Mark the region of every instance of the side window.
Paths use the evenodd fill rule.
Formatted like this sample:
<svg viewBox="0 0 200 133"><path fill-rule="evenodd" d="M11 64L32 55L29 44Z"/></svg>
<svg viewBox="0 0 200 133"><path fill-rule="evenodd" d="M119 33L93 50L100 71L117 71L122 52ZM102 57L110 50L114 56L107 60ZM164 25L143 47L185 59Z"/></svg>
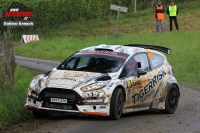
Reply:
<svg viewBox="0 0 200 133"><path fill-rule="evenodd" d="M121 74L120 77L135 76L137 76L138 69L138 65L137 62L141 62L141 66L140 70L147 72L149 71L149 66L148 59L146 53L141 53L136 55L135 55L129 59L129 60L126 64L124 69Z"/></svg>
<svg viewBox="0 0 200 133"><path fill-rule="evenodd" d="M137 74L138 67L137 66L137 62L133 56L130 60L129 58L129 61L126 63L125 68L123 74L124 72L123 76L127 77L128 76L136 76Z"/></svg>
<svg viewBox="0 0 200 133"><path fill-rule="evenodd" d="M145 72L149 71L149 65L147 57L148 56L144 53L140 53L142 54L138 54L134 56L134 57L137 62L141 62L141 66L140 70L145 71Z"/></svg>
<svg viewBox="0 0 200 133"><path fill-rule="evenodd" d="M161 66L162 66L164 59L163 57L157 54L154 53L152 54L153 58L150 58L150 62L153 70L154 69L155 69Z"/></svg>

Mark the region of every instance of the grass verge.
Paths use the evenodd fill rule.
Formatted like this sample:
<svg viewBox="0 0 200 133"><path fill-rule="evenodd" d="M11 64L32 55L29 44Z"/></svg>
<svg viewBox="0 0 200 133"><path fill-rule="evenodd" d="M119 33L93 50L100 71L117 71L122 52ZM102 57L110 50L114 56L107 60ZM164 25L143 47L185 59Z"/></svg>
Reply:
<svg viewBox="0 0 200 133"><path fill-rule="evenodd" d="M30 117L30 111L29 111L24 107L25 101L26 103L27 89L28 87L30 82L33 78L35 75L36 74L32 72L27 69L19 67L17 67L16 78L15 85L13 91L11 88L7 88L3 94L1 91L0 96L0 131L1 133L1 128L5 125L9 124L12 122L20 120L20 119Z"/></svg>

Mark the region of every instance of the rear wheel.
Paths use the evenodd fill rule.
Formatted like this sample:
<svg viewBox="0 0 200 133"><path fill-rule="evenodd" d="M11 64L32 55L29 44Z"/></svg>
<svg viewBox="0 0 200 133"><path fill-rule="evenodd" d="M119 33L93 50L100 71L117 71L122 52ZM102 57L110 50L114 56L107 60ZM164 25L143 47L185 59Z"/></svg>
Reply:
<svg viewBox="0 0 200 133"><path fill-rule="evenodd" d="M44 118L48 115L47 114L46 112L40 112L36 110L32 110L32 115L33 113L34 118Z"/></svg>
<svg viewBox="0 0 200 133"><path fill-rule="evenodd" d="M161 113L173 114L176 110L178 106L179 98L179 91L177 87L178 86L176 86L172 84L169 88L167 94L165 101L165 108L164 110L160 110Z"/></svg>
<svg viewBox="0 0 200 133"><path fill-rule="evenodd" d="M116 88L113 93L111 100L110 109L110 118L114 120L116 120L120 118L121 116L122 111L124 104L124 98L123 94L122 89L118 88Z"/></svg>

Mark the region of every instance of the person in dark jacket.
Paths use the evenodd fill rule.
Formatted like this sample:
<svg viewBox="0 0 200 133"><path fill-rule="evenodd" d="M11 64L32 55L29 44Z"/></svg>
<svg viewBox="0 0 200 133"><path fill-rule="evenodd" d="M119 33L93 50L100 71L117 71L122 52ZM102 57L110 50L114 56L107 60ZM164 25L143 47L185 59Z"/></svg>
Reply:
<svg viewBox="0 0 200 133"><path fill-rule="evenodd" d="M155 10L154 17L156 20L156 30L158 33L159 29L159 22L161 24L161 28L163 32L164 30L164 8L162 4L161 5L161 0L158 0L157 3L156 7L155 5Z"/></svg>
<svg viewBox="0 0 200 133"><path fill-rule="evenodd" d="M178 9L177 5L175 5L173 0L171 0L169 7L167 9L167 14L169 15L170 27L170 31L172 31L172 19L174 21L176 29L179 30L178 22L177 21Z"/></svg>

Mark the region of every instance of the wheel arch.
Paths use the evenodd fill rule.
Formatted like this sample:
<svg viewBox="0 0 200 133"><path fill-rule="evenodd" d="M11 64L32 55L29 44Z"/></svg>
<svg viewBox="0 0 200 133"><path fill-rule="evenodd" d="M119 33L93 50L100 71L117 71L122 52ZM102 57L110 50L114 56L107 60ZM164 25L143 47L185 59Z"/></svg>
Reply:
<svg viewBox="0 0 200 133"><path fill-rule="evenodd" d="M177 83L172 83L172 85L175 85L178 89L179 95L179 99L180 97L180 91L179 87Z"/></svg>
<svg viewBox="0 0 200 133"><path fill-rule="evenodd" d="M124 98L124 103L126 100L126 93L125 89L122 85L118 85L118 87L117 85L113 91L114 92L116 88L118 88L122 89L123 94Z"/></svg>

